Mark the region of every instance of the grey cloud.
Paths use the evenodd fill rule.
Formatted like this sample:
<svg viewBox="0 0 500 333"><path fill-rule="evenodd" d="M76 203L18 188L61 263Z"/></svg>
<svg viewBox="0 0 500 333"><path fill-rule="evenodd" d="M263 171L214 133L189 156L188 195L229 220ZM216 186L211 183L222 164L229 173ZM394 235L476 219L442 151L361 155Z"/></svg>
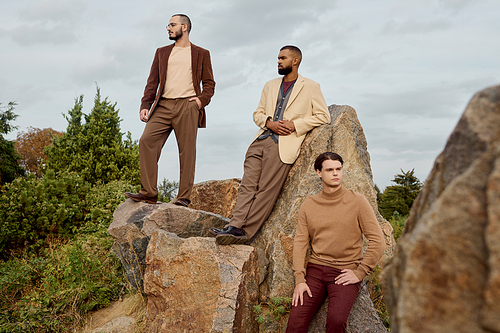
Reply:
<svg viewBox="0 0 500 333"><path fill-rule="evenodd" d="M68 28L64 25L50 25L46 23L36 22L38 23L20 25L12 29L6 31L5 34L11 37L13 41L23 46L29 46L39 44L53 44L57 45L72 44L76 42L76 35L74 30Z"/></svg>
<svg viewBox="0 0 500 333"><path fill-rule="evenodd" d="M119 80L126 82L145 82L153 56L151 52L146 51L150 48L145 47L145 40L139 36L132 36L114 42L105 46L99 54L94 53L85 55L80 59L75 61L70 79L80 83L86 83L96 81L101 82Z"/></svg>
<svg viewBox="0 0 500 333"><path fill-rule="evenodd" d="M43 0L34 2L33 5L25 7L19 11L20 18L28 22L37 21L60 22L74 22L78 20L86 6L83 1L55 0Z"/></svg>
<svg viewBox="0 0 500 333"><path fill-rule="evenodd" d="M414 19L402 20L391 19L382 26L381 31L383 33L415 34L428 34L440 30L445 30L451 27L452 23L446 19L440 19L429 21L418 21Z"/></svg>

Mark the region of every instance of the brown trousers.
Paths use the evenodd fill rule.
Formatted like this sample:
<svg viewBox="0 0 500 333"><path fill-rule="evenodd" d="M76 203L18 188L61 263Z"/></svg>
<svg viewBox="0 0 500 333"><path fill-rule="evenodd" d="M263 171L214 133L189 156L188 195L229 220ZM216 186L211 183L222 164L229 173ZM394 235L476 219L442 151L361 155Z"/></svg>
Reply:
<svg viewBox="0 0 500 333"><path fill-rule="evenodd" d="M232 213L232 218L229 225L244 229L247 236L250 239L255 235L269 216L272 210L292 165L283 163L279 156L278 144L274 142L272 138L269 137L263 140L255 140L248 149L245 157L244 168L244 173L241 184L236 203Z"/></svg>
<svg viewBox="0 0 500 333"><path fill-rule="evenodd" d="M154 196L158 194L157 182L158 174L158 161L163 147L172 130L174 130L177 142L179 154L180 168L179 190L176 198L184 198L189 200L194 181L196 157L196 142L199 112L197 102L195 101L189 101L189 97L179 99L161 99L155 109L146 125L139 142L141 179L141 188L140 193L147 196Z"/></svg>

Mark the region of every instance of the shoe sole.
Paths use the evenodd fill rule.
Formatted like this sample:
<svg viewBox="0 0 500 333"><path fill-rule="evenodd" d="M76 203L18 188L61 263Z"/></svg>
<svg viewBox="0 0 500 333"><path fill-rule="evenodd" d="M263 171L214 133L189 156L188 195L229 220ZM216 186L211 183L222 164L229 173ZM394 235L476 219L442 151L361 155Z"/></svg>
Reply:
<svg viewBox="0 0 500 333"><path fill-rule="evenodd" d="M246 243L249 239L245 236L236 236L229 234L221 234L219 233L216 238L216 243L220 245L240 244Z"/></svg>
<svg viewBox="0 0 500 333"><path fill-rule="evenodd" d="M157 201L153 201L141 199L137 199L129 196L125 194L126 197L129 198L135 202L144 202L150 204L157 204Z"/></svg>

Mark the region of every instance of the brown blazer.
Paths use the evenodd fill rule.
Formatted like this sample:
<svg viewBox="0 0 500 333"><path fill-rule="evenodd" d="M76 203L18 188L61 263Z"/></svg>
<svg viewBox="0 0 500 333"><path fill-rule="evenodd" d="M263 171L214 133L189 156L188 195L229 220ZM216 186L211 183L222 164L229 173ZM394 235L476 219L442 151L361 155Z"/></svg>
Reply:
<svg viewBox="0 0 500 333"><path fill-rule="evenodd" d="M196 93L202 104L199 116L198 127L202 128L206 128L206 121L205 106L209 104L211 98L214 94L215 86L212 69L210 55L209 51L191 43L192 75L193 86ZM141 103L140 109L151 109L150 115L153 113L164 89L168 64L168 59L175 44L173 44L157 49L154 58ZM203 89L200 88L200 83L202 83Z"/></svg>

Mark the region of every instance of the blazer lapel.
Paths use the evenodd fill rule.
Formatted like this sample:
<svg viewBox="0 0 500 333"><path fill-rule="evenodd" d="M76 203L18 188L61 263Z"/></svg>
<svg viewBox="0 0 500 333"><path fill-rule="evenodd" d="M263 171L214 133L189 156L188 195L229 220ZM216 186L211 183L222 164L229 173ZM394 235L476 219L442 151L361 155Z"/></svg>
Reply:
<svg viewBox="0 0 500 333"><path fill-rule="evenodd" d="M162 83L160 88L163 89L163 87L165 83L167 73L168 61L170 55L173 49L174 45L175 44L170 44L165 50L165 52L159 63L160 69L159 73L160 77L160 82Z"/></svg>
<svg viewBox="0 0 500 333"><path fill-rule="evenodd" d="M289 108L289 107L293 102L300 92L304 85L304 81L303 77L299 75L295 83L291 92L291 95L289 99L285 110Z"/></svg>
<svg viewBox="0 0 500 333"><path fill-rule="evenodd" d="M193 81L193 85L196 81L196 77L198 60L198 50L196 46L191 43L191 65Z"/></svg>
<svg viewBox="0 0 500 333"><path fill-rule="evenodd" d="M278 79L274 81L272 86L270 90L271 95L269 99L268 99L272 104L267 109L271 116L273 116L276 108L276 105L281 85L282 79Z"/></svg>

